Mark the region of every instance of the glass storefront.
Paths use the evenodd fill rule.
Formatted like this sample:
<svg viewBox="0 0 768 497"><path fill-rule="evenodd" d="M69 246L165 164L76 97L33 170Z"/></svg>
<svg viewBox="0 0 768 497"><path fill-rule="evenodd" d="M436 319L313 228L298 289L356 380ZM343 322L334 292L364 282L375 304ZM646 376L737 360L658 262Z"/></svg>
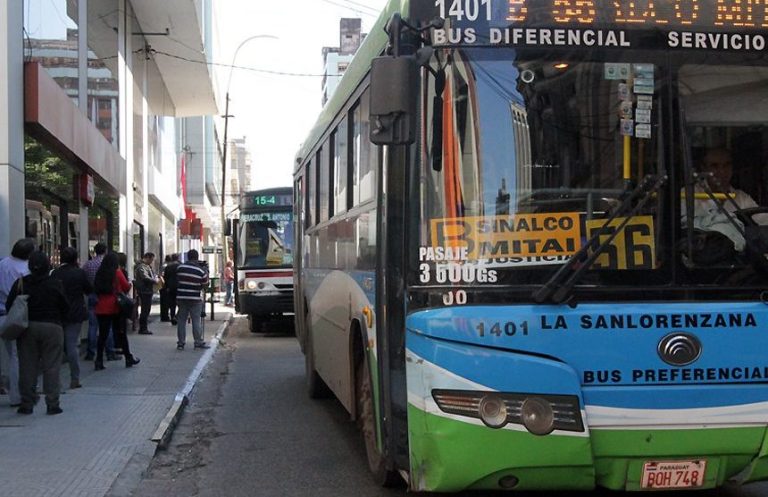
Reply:
<svg viewBox="0 0 768 497"><path fill-rule="evenodd" d="M80 223L80 207L75 195L78 172L71 164L56 155L42 144L28 136L25 141L25 236L35 240L37 249L47 253L55 265L59 262L59 252L64 247L74 247L79 249L82 242ZM112 214L118 210L118 202L116 197L97 185L95 189L95 202L93 207L89 209L89 239L87 242L90 251L97 242L107 243L111 248L116 249L117 217Z"/></svg>

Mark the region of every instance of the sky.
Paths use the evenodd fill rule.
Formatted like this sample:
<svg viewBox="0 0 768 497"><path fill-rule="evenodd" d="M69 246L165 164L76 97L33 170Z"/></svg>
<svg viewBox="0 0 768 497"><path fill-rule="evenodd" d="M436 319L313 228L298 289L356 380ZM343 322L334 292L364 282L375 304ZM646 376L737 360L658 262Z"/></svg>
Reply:
<svg viewBox="0 0 768 497"><path fill-rule="evenodd" d="M254 35L272 35L279 39L258 38L245 42L237 53L234 65L267 71L309 75L305 76L282 75L243 69L233 69L229 88L230 102L229 139L245 136L252 158L252 189L291 185L295 156L321 110L323 61L322 50L324 46L339 47L339 20L344 17L361 18L363 31L367 33L388 0L296 0L273 2L261 0L215 0L218 34L213 59L215 63L231 65L237 46ZM224 115L224 97L230 70L226 67L218 69L221 114Z"/></svg>

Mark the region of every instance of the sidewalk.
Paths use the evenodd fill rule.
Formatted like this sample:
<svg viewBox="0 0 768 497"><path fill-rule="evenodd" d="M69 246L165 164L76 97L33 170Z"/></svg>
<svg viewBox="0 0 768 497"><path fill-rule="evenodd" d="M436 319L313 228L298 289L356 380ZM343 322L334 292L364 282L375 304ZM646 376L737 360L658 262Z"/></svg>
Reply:
<svg viewBox="0 0 768 497"><path fill-rule="evenodd" d="M39 496L94 497L127 495L149 463L157 447L158 435L170 426L168 422L183 404L179 399L189 392L205 364L213 355L217 342L214 337L221 336L234 312L232 308L215 303L214 322L210 318L210 304L206 304L205 340L213 346L207 350L193 349L191 325L187 324L187 347L183 352L176 349L176 327L159 320L159 305L153 306L149 327L154 335L139 335L129 331L129 340L132 353L141 359L141 364L126 369L123 360L105 362L106 370L96 372L92 361L81 361L81 381L83 388L69 391L69 371L67 363L62 366L62 386L65 392L61 397L62 415L51 416L45 415L45 403L42 395L33 415L19 415L9 404L8 395L0 395L0 491L2 495L32 497Z"/></svg>

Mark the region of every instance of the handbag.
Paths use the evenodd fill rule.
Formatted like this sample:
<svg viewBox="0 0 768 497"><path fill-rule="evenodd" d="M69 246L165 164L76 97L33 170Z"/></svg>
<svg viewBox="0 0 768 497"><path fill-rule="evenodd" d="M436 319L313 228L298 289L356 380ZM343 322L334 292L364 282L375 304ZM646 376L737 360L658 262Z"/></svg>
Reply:
<svg viewBox="0 0 768 497"><path fill-rule="evenodd" d="M120 314L124 316L128 317L132 316L134 307L134 303L133 299L123 292L117 292L117 302L120 309Z"/></svg>
<svg viewBox="0 0 768 497"><path fill-rule="evenodd" d="M23 279L19 278L19 293L13 303L7 314L3 323L0 327L0 335L3 339L10 340L17 340L29 326L28 311L28 300L29 296L23 293Z"/></svg>

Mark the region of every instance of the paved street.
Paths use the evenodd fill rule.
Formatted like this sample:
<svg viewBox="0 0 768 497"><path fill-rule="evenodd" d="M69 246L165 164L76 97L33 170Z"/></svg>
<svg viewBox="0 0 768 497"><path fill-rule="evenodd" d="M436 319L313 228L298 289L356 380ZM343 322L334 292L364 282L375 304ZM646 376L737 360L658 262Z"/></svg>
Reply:
<svg viewBox="0 0 768 497"><path fill-rule="evenodd" d="M262 328L262 333L249 333L245 318L236 318L216 356L204 373L196 388L166 451L159 451L141 483L133 492L135 497L230 497L263 496L320 497L406 497L405 487L391 489L378 488L369 478L364 449L358 431L340 404L335 399L309 400L304 391L303 358L297 342L285 325L269 323ZM698 492L703 497L755 497L768 495L768 485L758 484L741 489ZM578 497L586 493L549 492L525 494L531 497ZM456 496L491 497L492 493L463 493ZM613 496L624 494L598 491L586 495ZM673 497L681 493L655 493L653 497Z"/></svg>
<svg viewBox="0 0 768 497"><path fill-rule="evenodd" d="M304 393L303 358L288 323L268 322L256 333L250 333L245 316L235 316L216 351L176 351L174 330L168 323L151 322L152 336L130 335L131 344L143 362L132 370L124 368L122 362L108 362L106 372L94 373L91 363L85 363L83 389L67 392L62 399L63 415L47 417L39 405L34 416L21 416L6 406L7 396L0 397L0 496L218 497L275 496L308 497L406 497L406 488L381 489L369 479L363 446L357 429L339 403L331 398L312 402ZM155 437L180 393L190 390L188 403L169 439L167 449L158 451ZM768 485L762 483L741 488L697 493L703 497L763 497L768 494ZM206 319L206 338L224 330L232 310L217 306L215 323ZM585 493L556 492L526 495L530 497L577 497ZM487 497L498 494L464 493L456 497ZM586 495L613 496L622 494L598 491ZM653 497L673 497L681 493L653 493ZM212 358L204 369L199 363L203 356Z"/></svg>
<svg viewBox="0 0 768 497"><path fill-rule="evenodd" d="M38 404L32 416L17 415L15 408L9 408L7 395L0 397L0 495L26 497L48 496L93 497L127 495L151 460L157 445L152 439L201 359L213 355L212 351L196 350L191 347L191 325L188 325L188 347L184 352L177 351L175 327L158 319L159 307L155 306L150 327L154 335L128 334L132 352L141 359L141 363L128 370L122 361L105 362L106 371L93 371L93 362L81 361L83 389L66 390L60 399L64 414L47 417L42 399ZM205 318L206 340L223 331L232 313L230 308L216 305L215 321ZM69 386L69 371L66 363L62 368L62 386Z"/></svg>
<svg viewBox="0 0 768 497"><path fill-rule="evenodd" d="M237 317L230 329L223 345L199 382L166 451L159 451L144 480L134 493L135 497L242 496L342 497L402 496L405 490L388 490L377 487L369 478L363 445L354 424L338 402L332 399L311 401L304 392L303 358L296 339L284 324L268 323L261 333L249 333L246 319Z"/></svg>

